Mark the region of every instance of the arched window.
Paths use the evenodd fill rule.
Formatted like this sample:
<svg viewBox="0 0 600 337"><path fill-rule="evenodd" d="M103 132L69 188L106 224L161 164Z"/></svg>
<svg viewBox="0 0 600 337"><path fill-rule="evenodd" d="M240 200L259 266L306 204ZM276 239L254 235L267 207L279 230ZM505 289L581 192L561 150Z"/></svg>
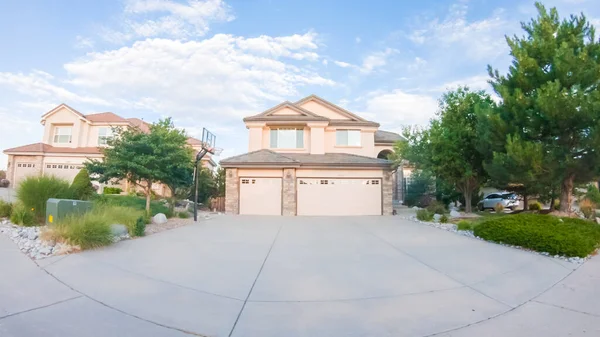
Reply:
<svg viewBox="0 0 600 337"><path fill-rule="evenodd" d="M378 155L377 154L377 158L382 159L388 159L388 158L392 153L392 151L387 149L380 151Z"/></svg>

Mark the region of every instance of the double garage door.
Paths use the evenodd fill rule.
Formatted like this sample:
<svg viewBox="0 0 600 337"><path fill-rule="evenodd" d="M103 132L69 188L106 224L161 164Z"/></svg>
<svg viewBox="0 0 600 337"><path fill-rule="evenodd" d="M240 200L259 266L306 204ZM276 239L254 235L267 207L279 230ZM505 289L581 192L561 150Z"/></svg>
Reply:
<svg viewBox="0 0 600 337"><path fill-rule="evenodd" d="M382 215L382 199L381 178L351 178L347 179L337 178L297 178L296 185L297 215L331 215L335 216L354 215ZM240 179L240 214L282 215L282 178L271 178L249 177Z"/></svg>

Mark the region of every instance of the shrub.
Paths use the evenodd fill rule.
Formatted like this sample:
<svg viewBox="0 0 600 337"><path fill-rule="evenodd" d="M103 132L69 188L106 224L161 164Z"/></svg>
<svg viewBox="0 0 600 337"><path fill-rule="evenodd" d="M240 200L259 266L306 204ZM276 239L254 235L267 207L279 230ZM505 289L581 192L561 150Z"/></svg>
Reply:
<svg viewBox="0 0 600 337"><path fill-rule="evenodd" d="M425 171L417 170L407 180L406 193L404 202L407 206L411 207L416 205L420 207L425 207L429 204L422 202L434 198L430 195L433 193L434 181L432 175Z"/></svg>
<svg viewBox="0 0 600 337"><path fill-rule="evenodd" d="M92 210L91 212L80 214L71 214L51 225L49 228L52 233L51 235L58 241L63 241L72 245L76 245L83 249L87 249L110 245L112 242L113 236L110 229L110 225L102 211Z"/></svg>
<svg viewBox="0 0 600 337"><path fill-rule="evenodd" d="M17 203L13 205L10 217L10 221L14 224L25 226L31 226L35 225L35 218L34 214L31 210L21 203Z"/></svg>
<svg viewBox="0 0 600 337"><path fill-rule="evenodd" d="M425 209L422 209L418 210L416 215L418 220L423 221L430 221L433 219L433 215L435 215L431 213L427 210Z"/></svg>
<svg viewBox="0 0 600 337"><path fill-rule="evenodd" d="M10 181L6 179L0 179L0 188L5 188L9 187L10 183Z"/></svg>
<svg viewBox="0 0 600 337"><path fill-rule="evenodd" d="M437 201L433 201L427 206L427 210L432 213L437 214L442 214L446 213L446 207L441 202Z"/></svg>
<svg viewBox="0 0 600 337"><path fill-rule="evenodd" d="M123 191L122 190L121 188L113 187L104 187L103 192L105 194L119 194Z"/></svg>
<svg viewBox="0 0 600 337"><path fill-rule="evenodd" d="M560 202L556 202L554 206L554 210L559 210L560 208Z"/></svg>
<svg viewBox="0 0 600 337"><path fill-rule="evenodd" d="M595 185L591 184L587 186L587 190L585 196L586 199L588 199L595 204L600 204L600 191Z"/></svg>
<svg viewBox="0 0 600 337"><path fill-rule="evenodd" d="M33 209L35 216L39 219L45 219L46 203L49 198L70 199L72 195L70 191L70 184L65 180L50 176L35 176L25 178L20 184L17 190L17 197L27 209Z"/></svg>
<svg viewBox="0 0 600 337"><path fill-rule="evenodd" d="M105 204L104 205L96 204L94 210L94 212L100 217L104 218L108 224L120 224L124 225L128 228L128 232L131 236L135 236L135 228L137 220L141 217L143 217L144 212L140 210L129 207L109 205Z"/></svg>
<svg viewBox="0 0 600 337"><path fill-rule="evenodd" d="M185 211L181 211L183 212L178 212L177 214L179 218L189 218L190 216L189 212Z"/></svg>
<svg viewBox="0 0 600 337"><path fill-rule="evenodd" d="M462 220L457 223L457 230L473 230L473 226L472 222L466 220Z"/></svg>
<svg viewBox="0 0 600 337"><path fill-rule="evenodd" d="M498 213L502 213L504 211L504 207L501 203L497 203L494 207L495 212Z"/></svg>
<svg viewBox="0 0 600 337"><path fill-rule="evenodd" d="M144 216L140 216L136 221L135 226L134 224L132 236L138 237L146 235L145 234L146 222L146 218L145 220Z"/></svg>
<svg viewBox="0 0 600 337"><path fill-rule="evenodd" d="M440 218L440 223L447 223L448 221L449 220L447 215L445 214L443 214Z"/></svg>
<svg viewBox="0 0 600 337"><path fill-rule="evenodd" d="M531 202L530 204L529 202L528 209L531 211L540 211L542 208L540 203L538 202Z"/></svg>
<svg viewBox="0 0 600 337"><path fill-rule="evenodd" d="M591 217L595 215L595 207L594 203L590 200L586 198L582 200L579 204L579 208L580 210L583 214L586 219L588 219L593 218Z"/></svg>
<svg viewBox="0 0 600 337"><path fill-rule="evenodd" d="M88 200L96 193L93 187L90 179L89 174L86 168L82 168L79 172L75 177L70 187L73 198L81 200Z"/></svg>
<svg viewBox="0 0 600 337"><path fill-rule="evenodd" d="M569 218L560 218L549 215L533 214L519 214L487 219L474 229L474 234L486 240L519 246L541 252L547 252L553 255L560 255L585 257L594 251L600 242L600 226L586 220Z"/></svg>
<svg viewBox="0 0 600 337"><path fill-rule="evenodd" d="M11 215L13 205L10 203L0 200L0 217L5 217L9 218Z"/></svg>
<svg viewBox="0 0 600 337"><path fill-rule="evenodd" d="M4 170L0 170L0 180L5 179L6 179L6 171Z"/></svg>

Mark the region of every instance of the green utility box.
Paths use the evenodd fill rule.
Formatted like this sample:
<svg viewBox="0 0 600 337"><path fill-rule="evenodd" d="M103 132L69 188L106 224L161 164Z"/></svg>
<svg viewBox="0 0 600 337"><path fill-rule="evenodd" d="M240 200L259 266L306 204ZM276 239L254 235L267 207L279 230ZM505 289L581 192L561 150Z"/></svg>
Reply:
<svg viewBox="0 0 600 337"><path fill-rule="evenodd" d="M77 213L81 214L89 211L92 209L93 203L89 201L50 198L47 202L46 209L46 223L49 224L54 223L59 220L70 214Z"/></svg>

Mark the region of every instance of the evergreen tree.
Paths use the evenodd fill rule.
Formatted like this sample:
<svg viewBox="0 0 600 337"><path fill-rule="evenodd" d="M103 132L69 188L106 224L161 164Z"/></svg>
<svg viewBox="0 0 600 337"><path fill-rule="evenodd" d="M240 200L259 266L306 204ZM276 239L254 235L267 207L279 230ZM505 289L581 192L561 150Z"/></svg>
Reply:
<svg viewBox="0 0 600 337"><path fill-rule="evenodd" d="M91 198L95 193L95 191L92 185L89 174L86 168L84 166L75 177L70 187L71 192L74 198L81 200L87 200Z"/></svg>

